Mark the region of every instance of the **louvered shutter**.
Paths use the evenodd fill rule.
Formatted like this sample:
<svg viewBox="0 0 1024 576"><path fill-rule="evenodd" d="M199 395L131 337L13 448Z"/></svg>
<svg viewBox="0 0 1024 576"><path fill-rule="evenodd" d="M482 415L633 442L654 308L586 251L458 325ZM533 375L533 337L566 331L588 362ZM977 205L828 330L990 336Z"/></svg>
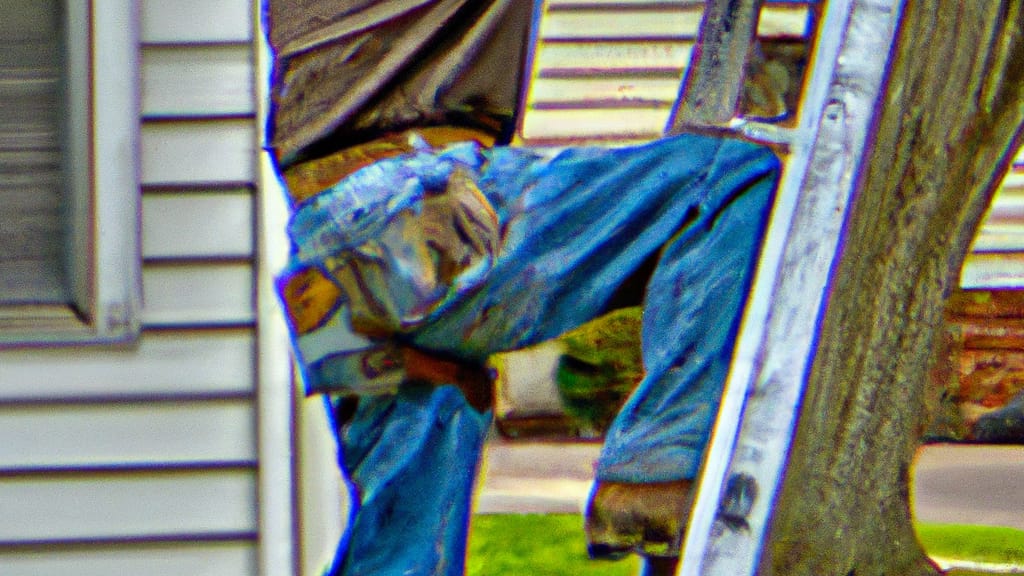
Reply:
<svg viewBox="0 0 1024 576"><path fill-rule="evenodd" d="M0 0L0 43L3 47L0 51L0 304L64 304L70 299L66 288L64 256L65 237L62 214L64 179L62 175L64 98L61 2L57 0Z"/></svg>

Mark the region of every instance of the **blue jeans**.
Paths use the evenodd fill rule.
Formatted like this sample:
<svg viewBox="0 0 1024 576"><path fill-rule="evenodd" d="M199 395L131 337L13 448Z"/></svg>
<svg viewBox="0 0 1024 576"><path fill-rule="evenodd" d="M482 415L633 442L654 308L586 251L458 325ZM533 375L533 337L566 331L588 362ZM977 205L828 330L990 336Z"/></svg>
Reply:
<svg viewBox="0 0 1024 576"><path fill-rule="evenodd" d="M610 428L596 468L598 481L641 483L695 478L709 439L779 171L779 162L768 149L740 141L694 135L680 135L629 149L576 148L549 157L527 149L497 148L485 152L475 174L476 184L496 209L501 227L501 249L483 283L445 308L445 312L404 336L408 344L478 363L492 354L552 339L600 314L618 287L650 256L658 260L645 292L642 343L645 376ZM361 397L354 415L338 428L340 463L348 478L356 505L331 575L462 575L475 474L491 415L471 408L455 386L428 387L411 383L394 394Z"/></svg>

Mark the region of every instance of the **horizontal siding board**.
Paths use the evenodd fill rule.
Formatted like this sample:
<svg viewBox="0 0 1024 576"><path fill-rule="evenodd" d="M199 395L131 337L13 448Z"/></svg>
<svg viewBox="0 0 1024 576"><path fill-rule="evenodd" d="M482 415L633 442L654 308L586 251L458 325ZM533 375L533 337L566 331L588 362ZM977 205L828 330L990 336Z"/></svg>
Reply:
<svg viewBox="0 0 1024 576"><path fill-rule="evenodd" d="M143 325L156 326L251 323L255 321L254 282L253 267L250 262L217 262L213 263L181 264L177 263L167 264L147 263L143 268L143 289L144 303L141 317Z"/></svg>
<svg viewBox="0 0 1024 576"><path fill-rule="evenodd" d="M617 137L624 138L655 138L661 134L667 122L670 111L668 107L657 109L648 108L634 109L541 110L533 108L525 119L522 131L524 139L551 139L576 137L585 138Z"/></svg>
<svg viewBox="0 0 1024 576"><path fill-rule="evenodd" d="M966 289L979 288L1019 288L1024 287L1024 253L1017 252L1007 253L974 253L968 255L962 270L960 280L960 286Z"/></svg>
<svg viewBox="0 0 1024 576"><path fill-rule="evenodd" d="M1024 165L1020 166L1016 166L1013 171L1009 172L1004 178L1002 185L1004 188L1017 189L1024 189Z"/></svg>
<svg viewBox="0 0 1024 576"><path fill-rule="evenodd" d="M693 45L692 41L656 41L649 42L634 41L630 42L598 42L544 43L540 51L537 60L539 76L558 74L562 70L593 74L612 73L619 70L653 70L680 74L690 60Z"/></svg>
<svg viewBox="0 0 1024 576"><path fill-rule="evenodd" d="M221 193L144 194L142 202L142 246L144 258L225 257L251 257L254 251L254 198L250 192L227 192Z"/></svg>
<svg viewBox="0 0 1024 576"><path fill-rule="evenodd" d="M1024 172L1010 172L1004 180L1002 186L993 199L989 210L979 230L972 249L977 252L1024 252Z"/></svg>
<svg viewBox="0 0 1024 576"><path fill-rule="evenodd" d="M253 19L253 3L245 0L177 0L170 2L163 0L144 0L141 4L141 39L143 43L213 43L246 42L252 39Z"/></svg>
<svg viewBox="0 0 1024 576"><path fill-rule="evenodd" d="M1001 224L987 223L981 228L972 246L972 250L977 253L1012 252L1024 251L1024 228L1019 224Z"/></svg>
<svg viewBox="0 0 1024 576"><path fill-rule="evenodd" d="M141 141L142 181L143 185L197 185L202 184L251 182L255 180L256 142L256 123L250 119L225 119L213 121L193 122L147 122L143 124Z"/></svg>
<svg viewBox="0 0 1024 576"><path fill-rule="evenodd" d="M1007 223L1024 223L1024 187L1016 188L1007 188L1005 187L998 191L993 200L987 218L990 222Z"/></svg>
<svg viewBox="0 0 1024 576"><path fill-rule="evenodd" d="M242 115L254 113L253 68L251 47L247 44L235 45L193 46L153 46L142 49L142 115L147 116L197 116Z"/></svg>
<svg viewBox="0 0 1024 576"><path fill-rule="evenodd" d="M0 352L0 401L8 402L41 399L104 399L116 397L185 397L250 394L253 390L255 357L255 338L250 329L225 330L144 332L135 348L114 349L94 348L38 349L9 350Z"/></svg>
<svg viewBox="0 0 1024 576"><path fill-rule="evenodd" d="M700 13L704 4L704 0L548 0L547 7L551 11L603 10L613 14L627 12L632 10L687 9ZM797 3L790 5L784 3L764 6L760 18L758 32L762 37L806 35L809 9L805 4Z"/></svg>
<svg viewBox="0 0 1024 576"><path fill-rule="evenodd" d="M803 38L809 34L810 20L810 10L805 6L765 6L761 12L757 29L757 35L762 38Z"/></svg>
<svg viewBox="0 0 1024 576"><path fill-rule="evenodd" d="M0 469L7 470L54 468L97 468L119 466L195 465L227 463L254 464L256 457L254 404L248 398L230 401L210 401L68 405L0 406Z"/></svg>
<svg viewBox="0 0 1024 576"><path fill-rule="evenodd" d="M673 9L636 9L626 6L614 11L581 9L569 11L550 11L541 22L539 35L543 39L564 39L691 38L696 38L702 17L702 10L693 8Z"/></svg>
<svg viewBox="0 0 1024 576"><path fill-rule="evenodd" d="M210 543L189 542L162 544L123 544L91 548L75 547L67 549L45 549L0 551L0 563L6 576L51 576L65 574L80 576L142 575L149 576L251 576L257 573L256 560L256 543L249 541L242 542Z"/></svg>
<svg viewBox="0 0 1024 576"><path fill-rule="evenodd" d="M43 476L35 475L0 478L0 508L4 514L4 521L0 523L0 542L8 544L129 538L194 538L251 533L256 530L256 471L248 469L208 471L92 474Z"/></svg>
<svg viewBox="0 0 1024 576"><path fill-rule="evenodd" d="M534 104L553 103L584 103L590 101L654 102L670 104L674 101L678 93L680 82L679 78L657 78L631 77L592 78L542 78L535 80L531 88L531 96Z"/></svg>
<svg viewBox="0 0 1024 576"><path fill-rule="evenodd" d="M576 9L582 7L603 7L613 9L622 6L632 6L636 7L640 6L651 7L703 7L705 0L548 0L546 4L549 9Z"/></svg>

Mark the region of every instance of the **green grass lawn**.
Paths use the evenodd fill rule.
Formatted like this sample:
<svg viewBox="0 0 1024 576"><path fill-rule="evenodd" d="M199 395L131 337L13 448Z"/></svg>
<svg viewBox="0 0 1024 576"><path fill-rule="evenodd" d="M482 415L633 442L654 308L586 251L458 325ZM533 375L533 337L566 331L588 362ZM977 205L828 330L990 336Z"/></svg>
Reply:
<svg viewBox="0 0 1024 576"><path fill-rule="evenodd" d="M467 576L499 576L521 574L536 576L635 576L640 568L635 557L616 562L592 561L587 558L582 528L582 517L574 514L550 514L534 515L499 514L474 516L469 546ZM1024 563L1024 531L1001 527L922 524L917 528L923 547L932 555L945 558L991 563ZM973 576L981 572L955 571L950 575Z"/></svg>
<svg viewBox="0 0 1024 576"><path fill-rule="evenodd" d="M639 562L634 556L621 561L592 561L587 557L582 518L577 514L497 514L474 516L472 523L466 576L530 575L537 576L634 576L639 572Z"/></svg>
<svg viewBox="0 0 1024 576"><path fill-rule="evenodd" d="M943 524L919 524L917 528L919 537L925 549L933 556L945 558L970 560L977 562L1024 565L1024 531L1004 527Z"/></svg>

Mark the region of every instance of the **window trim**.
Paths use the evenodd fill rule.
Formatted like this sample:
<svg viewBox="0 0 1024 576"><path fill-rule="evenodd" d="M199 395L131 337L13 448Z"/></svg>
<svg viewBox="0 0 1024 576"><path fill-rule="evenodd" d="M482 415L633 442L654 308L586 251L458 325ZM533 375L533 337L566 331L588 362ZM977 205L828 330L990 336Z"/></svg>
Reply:
<svg viewBox="0 0 1024 576"><path fill-rule="evenodd" d="M142 297L140 252L139 97L138 13L136 0L65 0L66 59L68 67L68 97L66 153L70 167L68 212L65 223L70 236L65 249L71 299L67 305L0 305L0 348L25 345L118 343L132 341L138 337ZM88 26L72 26L73 22L87 22Z"/></svg>

